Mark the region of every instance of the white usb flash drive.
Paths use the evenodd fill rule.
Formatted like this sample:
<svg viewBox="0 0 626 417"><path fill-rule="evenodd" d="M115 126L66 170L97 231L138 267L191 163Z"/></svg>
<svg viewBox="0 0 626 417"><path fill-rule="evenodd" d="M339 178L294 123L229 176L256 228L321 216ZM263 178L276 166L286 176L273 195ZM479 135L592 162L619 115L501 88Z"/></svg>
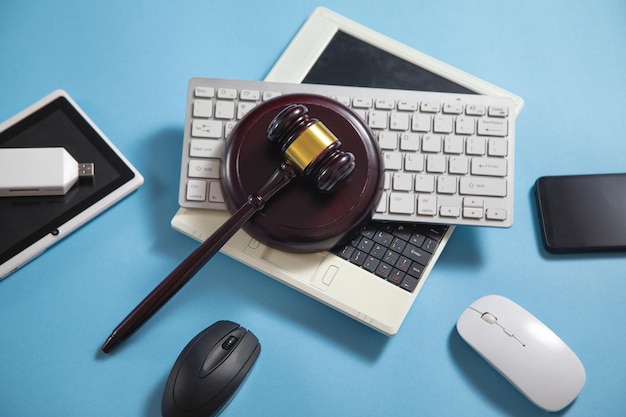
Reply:
<svg viewBox="0 0 626 417"><path fill-rule="evenodd" d="M17 196L65 195L80 178L93 178L94 172L94 163L78 163L63 147L52 147L50 148L0 148L0 197Z"/></svg>

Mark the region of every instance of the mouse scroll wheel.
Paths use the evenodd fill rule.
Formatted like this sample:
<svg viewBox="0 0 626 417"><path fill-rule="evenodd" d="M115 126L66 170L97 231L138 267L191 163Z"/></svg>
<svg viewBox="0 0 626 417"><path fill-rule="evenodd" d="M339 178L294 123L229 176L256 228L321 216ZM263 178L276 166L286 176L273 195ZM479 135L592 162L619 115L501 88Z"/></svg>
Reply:
<svg viewBox="0 0 626 417"><path fill-rule="evenodd" d="M488 312L486 312L481 315L481 318L485 321L490 324L493 324L497 322L497 318L492 314Z"/></svg>
<svg viewBox="0 0 626 417"><path fill-rule="evenodd" d="M222 347L225 350L229 350L237 343L238 339L237 337L231 335L223 342Z"/></svg>

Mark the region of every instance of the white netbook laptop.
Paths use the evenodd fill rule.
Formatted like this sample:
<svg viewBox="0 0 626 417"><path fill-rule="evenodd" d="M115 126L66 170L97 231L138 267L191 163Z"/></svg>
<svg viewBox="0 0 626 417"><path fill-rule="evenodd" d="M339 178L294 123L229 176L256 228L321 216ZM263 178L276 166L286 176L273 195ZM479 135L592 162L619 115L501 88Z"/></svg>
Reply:
<svg viewBox="0 0 626 417"><path fill-rule="evenodd" d="M403 225L378 224L383 230L364 229L363 236L354 240L355 249L348 245L333 251L310 254L293 254L270 248L240 231L222 248L222 252L387 335L396 334L454 230L453 226L446 227L417 225L424 230L408 232ZM318 8L308 19L266 77L267 81L344 85L481 94L510 97L515 101L517 115L523 106L522 99L504 90L432 58L323 8ZM411 288L392 284L393 278L381 279L381 272L363 262L352 263L366 244L377 245L383 241L395 241L396 237L403 237L431 252L429 262L418 270L419 279ZM221 211L180 208L172 220L173 228L202 242L229 217L229 213Z"/></svg>

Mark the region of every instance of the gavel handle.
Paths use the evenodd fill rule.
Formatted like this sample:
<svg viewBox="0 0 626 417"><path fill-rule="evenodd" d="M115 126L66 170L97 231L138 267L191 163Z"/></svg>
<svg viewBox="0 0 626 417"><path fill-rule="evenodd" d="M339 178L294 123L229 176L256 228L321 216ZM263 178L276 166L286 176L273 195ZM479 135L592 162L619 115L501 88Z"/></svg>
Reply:
<svg viewBox="0 0 626 417"><path fill-rule="evenodd" d="M208 238L171 272L163 281L146 296L116 328L102 347L103 352L107 352L132 334L163 306L170 299L205 265L242 226L248 220L258 211L262 209L267 201L293 179L296 175L293 167L287 163L283 163L258 192L249 196L247 202L240 208Z"/></svg>

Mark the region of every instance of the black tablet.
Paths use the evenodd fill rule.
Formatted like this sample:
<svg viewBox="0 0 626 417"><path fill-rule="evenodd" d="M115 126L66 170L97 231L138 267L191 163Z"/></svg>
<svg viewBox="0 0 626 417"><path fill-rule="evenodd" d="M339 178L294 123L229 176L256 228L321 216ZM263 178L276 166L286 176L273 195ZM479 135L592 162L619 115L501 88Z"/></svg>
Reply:
<svg viewBox="0 0 626 417"><path fill-rule="evenodd" d="M142 176L65 92L60 90L49 95L0 125L0 148L27 148L64 147L77 161L94 162L95 170L93 181L73 186L64 196L0 197L0 280L82 225L139 187L143 182Z"/></svg>

